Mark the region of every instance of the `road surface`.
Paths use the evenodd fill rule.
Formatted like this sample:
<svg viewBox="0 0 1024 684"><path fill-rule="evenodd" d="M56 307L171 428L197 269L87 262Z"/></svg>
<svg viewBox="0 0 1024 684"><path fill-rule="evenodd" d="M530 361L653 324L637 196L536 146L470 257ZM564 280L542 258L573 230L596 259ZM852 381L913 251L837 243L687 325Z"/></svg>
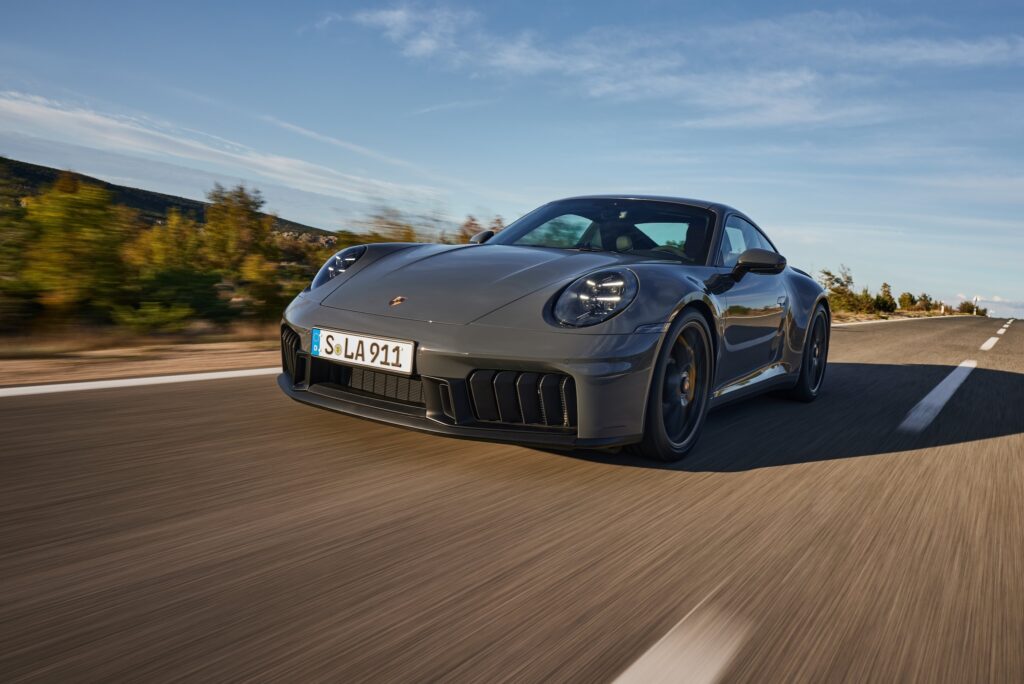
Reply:
<svg viewBox="0 0 1024 684"><path fill-rule="evenodd" d="M308 408L282 397L272 375L0 398L0 579L0 679L7 681L221 680L350 681L654 681L661 677L686 681L1024 681L1024 324L985 319L954 318L836 327L825 390L811 406L769 396L712 413L696 454L678 466L660 467L622 455L564 454L421 435ZM918 429L900 428L924 398L931 421Z"/></svg>

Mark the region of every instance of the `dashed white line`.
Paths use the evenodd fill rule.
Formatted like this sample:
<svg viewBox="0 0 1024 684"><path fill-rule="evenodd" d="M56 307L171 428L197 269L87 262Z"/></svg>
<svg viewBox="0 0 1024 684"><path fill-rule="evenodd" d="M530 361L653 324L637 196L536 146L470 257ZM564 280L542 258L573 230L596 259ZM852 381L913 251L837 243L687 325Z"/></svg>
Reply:
<svg viewBox="0 0 1024 684"><path fill-rule="evenodd" d="M719 680L735 654L743 644L749 628L747 624L728 617L718 611L705 607L706 602L724 585L723 581L682 618L679 622L636 660L615 680L615 684L653 684L673 682L686 682L692 684L710 684Z"/></svg>
<svg viewBox="0 0 1024 684"><path fill-rule="evenodd" d="M997 331L997 335L1003 335L1007 329L1003 328Z"/></svg>
<svg viewBox="0 0 1024 684"><path fill-rule="evenodd" d="M0 388L0 398L102 389L106 389L155 385L248 377L281 373L280 367L265 368L160 376L56 384Z"/></svg>
<svg viewBox="0 0 1024 684"><path fill-rule="evenodd" d="M1000 339L997 337L991 337L981 345L980 350L985 351L991 350Z"/></svg>
<svg viewBox="0 0 1024 684"><path fill-rule="evenodd" d="M965 360L956 368L911 410L900 425L899 430L906 432L918 433L927 428L960 386L977 366L977 360Z"/></svg>

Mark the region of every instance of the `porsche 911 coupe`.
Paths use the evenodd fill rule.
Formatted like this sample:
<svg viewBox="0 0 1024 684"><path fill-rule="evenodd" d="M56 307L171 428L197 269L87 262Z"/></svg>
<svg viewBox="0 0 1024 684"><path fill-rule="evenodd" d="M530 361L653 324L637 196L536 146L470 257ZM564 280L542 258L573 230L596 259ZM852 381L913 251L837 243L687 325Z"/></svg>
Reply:
<svg viewBox="0 0 1024 684"><path fill-rule="evenodd" d="M384 243L347 247L330 258L307 288L285 309L282 325L282 390L295 400L325 409L437 434L565 449L631 446L642 457L675 462L694 449L709 408L771 390L782 390L800 401L814 400L823 385L829 342L830 311L824 291L808 274L790 266L752 219L724 204L678 198L624 195L569 198L544 205L497 232L483 231L467 245Z"/></svg>

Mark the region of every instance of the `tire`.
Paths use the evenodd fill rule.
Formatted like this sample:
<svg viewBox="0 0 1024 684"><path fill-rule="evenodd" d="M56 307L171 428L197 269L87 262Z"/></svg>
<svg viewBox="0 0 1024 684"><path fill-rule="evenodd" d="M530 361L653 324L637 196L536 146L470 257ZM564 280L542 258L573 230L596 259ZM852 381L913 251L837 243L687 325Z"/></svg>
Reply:
<svg viewBox="0 0 1024 684"><path fill-rule="evenodd" d="M827 361L829 342L829 322L828 315L824 306L819 304L816 308L809 325L801 362L801 370L796 384L789 393L790 397L798 401L811 402L817 397L823 384L827 367Z"/></svg>
<svg viewBox="0 0 1024 684"><path fill-rule="evenodd" d="M710 401L713 367L711 333L703 316L695 310L685 310L672 324L656 360L647 402L644 438L634 449L638 454L649 459L670 462L681 460L694 448L704 424Z"/></svg>

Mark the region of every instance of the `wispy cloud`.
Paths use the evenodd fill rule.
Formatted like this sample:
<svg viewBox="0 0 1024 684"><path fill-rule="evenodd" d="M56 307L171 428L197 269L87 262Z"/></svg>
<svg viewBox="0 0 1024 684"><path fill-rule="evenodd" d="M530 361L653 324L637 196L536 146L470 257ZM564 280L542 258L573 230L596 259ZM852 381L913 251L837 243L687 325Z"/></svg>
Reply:
<svg viewBox="0 0 1024 684"><path fill-rule="evenodd" d="M336 12L327 12L322 15L316 20L310 23L305 24L299 27L295 32L299 35L303 35L313 31L324 31L336 23L344 22L346 19L346 15Z"/></svg>
<svg viewBox="0 0 1024 684"><path fill-rule="evenodd" d="M387 38L401 45L402 54L413 57L425 57L443 53L448 59L459 59L466 36L465 31L477 27L478 15L471 11L442 8L414 9L408 6L388 9L357 12L352 18L356 23L381 30Z"/></svg>
<svg viewBox="0 0 1024 684"><path fill-rule="evenodd" d="M972 38L935 36L943 27L928 24L929 36L912 35L920 28L917 22L893 20L873 15L847 11L828 12L814 11L711 28L706 33L710 40L746 57L756 55L762 60L816 59L835 64L883 66L887 69L923 67L973 67L1024 64L1024 37L1015 34L981 36Z"/></svg>
<svg viewBox="0 0 1024 684"><path fill-rule="evenodd" d="M1024 38L1016 34L949 39L914 34L915 25L854 12L806 12L775 19L695 27L685 31L667 31L656 28L585 28L575 34L555 38L534 30L502 35L488 30L481 15L474 11L404 5L385 9L366 10L353 15L354 24L377 30L407 57L433 60L475 76L552 78L589 96L613 101L672 100L681 104L678 125L702 128L742 128L805 125L844 125L874 123L893 116L891 103L870 96L871 86L899 69L971 67L1024 64Z"/></svg>
<svg viewBox="0 0 1024 684"><path fill-rule="evenodd" d="M329 167L293 157L258 151L242 144L216 137L158 124L142 118L102 113L71 104L15 92L0 92L0 124L7 131L136 155L175 158L224 172L239 173L257 179L266 179L290 188L362 202L378 201L383 198L403 201L410 198L428 200L438 195L437 189L427 186L402 184L345 173Z"/></svg>
<svg viewBox="0 0 1024 684"><path fill-rule="evenodd" d="M419 169L413 164L405 160L386 155L370 148L309 129L277 118L269 115L259 117L264 121L280 128L313 140L324 143L379 161L396 166L412 169Z"/></svg>
<svg viewBox="0 0 1024 684"><path fill-rule="evenodd" d="M413 111L412 115L421 115L445 111L468 109L482 107L492 104L496 101L492 99L476 99L474 100L457 100L433 105L421 108Z"/></svg>

